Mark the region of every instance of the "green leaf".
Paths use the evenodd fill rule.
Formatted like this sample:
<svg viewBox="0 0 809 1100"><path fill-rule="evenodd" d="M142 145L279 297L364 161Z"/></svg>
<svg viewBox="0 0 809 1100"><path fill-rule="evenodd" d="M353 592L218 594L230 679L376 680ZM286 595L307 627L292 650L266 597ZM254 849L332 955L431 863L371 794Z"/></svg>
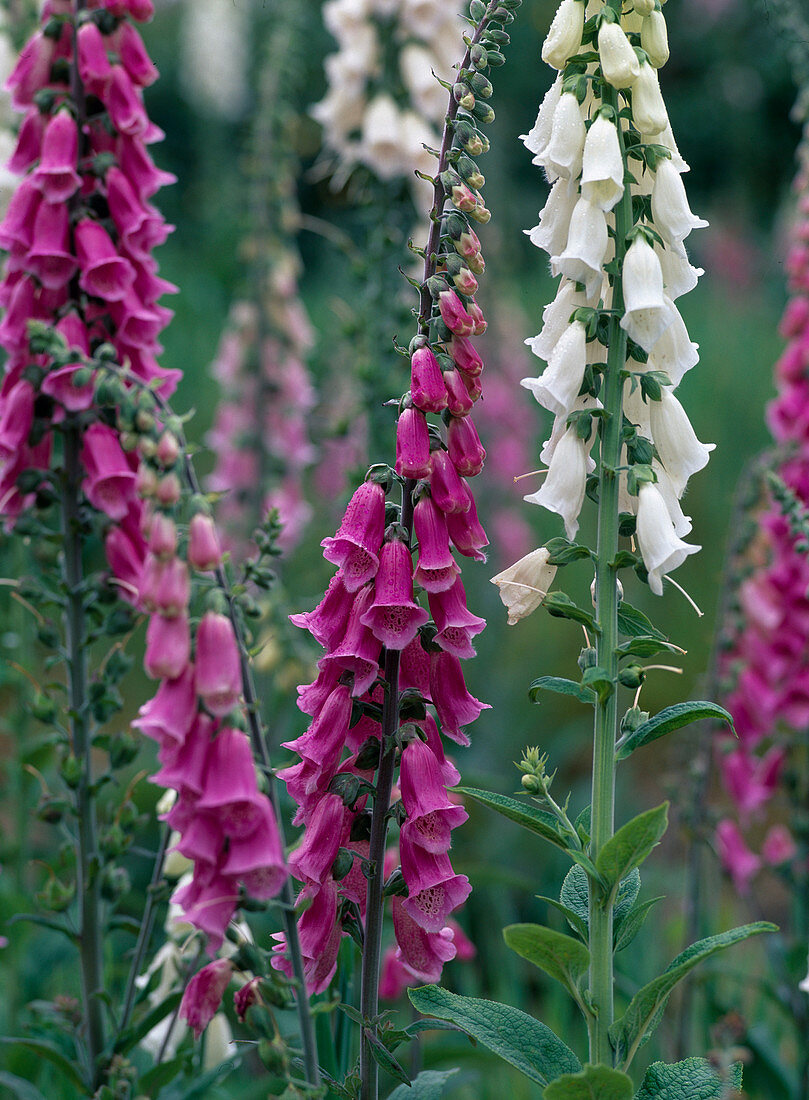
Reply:
<svg viewBox="0 0 809 1100"><path fill-rule="evenodd" d="M604 844L596 860L596 868L608 884L608 889L613 890L630 871L640 866L663 836L667 827L668 801L659 806L639 815L624 825Z"/></svg>
<svg viewBox="0 0 809 1100"><path fill-rule="evenodd" d="M573 865L565 877L560 892L560 903L579 917L585 927L589 929L589 882L585 870L577 865Z"/></svg>
<svg viewBox="0 0 809 1100"><path fill-rule="evenodd" d="M706 701L691 701L673 705L666 708L641 725L628 736L619 740L616 747L616 760L626 759L637 748L652 742L669 733L691 723L705 719L720 720L727 723L735 735L735 730L731 714L724 708L714 703Z"/></svg>
<svg viewBox="0 0 809 1100"><path fill-rule="evenodd" d="M200 1097L208 1097L210 1089L226 1077L235 1067L240 1059L238 1055L231 1058L198 1077L181 1092L176 1096L176 1100L196 1100ZM171 1100L175 1100L173 1092Z"/></svg>
<svg viewBox="0 0 809 1100"><path fill-rule="evenodd" d="M9 1046L22 1048L31 1052L54 1065L82 1094L86 1092L85 1083L71 1061L53 1044L44 1040L38 1040L0 1036L0 1042Z"/></svg>
<svg viewBox="0 0 809 1100"><path fill-rule="evenodd" d="M571 598L561 591L554 591L546 595L542 604L552 616L566 618L584 625L594 632L598 633L592 614L577 606Z"/></svg>
<svg viewBox="0 0 809 1100"><path fill-rule="evenodd" d="M388 1100L439 1100L443 1095L446 1085L451 1077L459 1071L456 1067L447 1071L423 1071L408 1085L399 1085L389 1096Z"/></svg>
<svg viewBox="0 0 809 1100"><path fill-rule="evenodd" d="M138 1082L137 1093L149 1096L157 1096L162 1088L170 1082L183 1071L184 1066L188 1059L186 1055L181 1055L171 1060L160 1063L145 1072Z"/></svg>
<svg viewBox="0 0 809 1100"><path fill-rule="evenodd" d="M567 840L561 832L556 817L535 807L531 803L519 801L514 798L496 793L470 788L458 787L453 789L457 793L475 800L525 828L565 851L569 850Z"/></svg>
<svg viewBox="0 0 809 1100"><path fill-rule="evenodd" d="M583 920L580 915L560 902L548 897L541 895L537 895L538 900L541 900L562 914L573 930L577 932L583 941L586 943L589 935L587 922Z"/></svg>
<svg viewBox="0 0 809 1100"><path fill-rule="evenodd" d="M595 692L582 684L568 679L552 676L543 676L533 681L529 689L529 698L535 703L539 702L538 696L541 691L548 691L573 697L582 703L593 704L596 698Z"/></svg>
<svg viewBox="0 0 809 1100"><path fill-rule="evenodd" d="M19 922L24 922L38 925L59 933L65 936L74 944L78 944L79 938L75 932L64 924L61 920L37 913L33 914L19 913L11 916L7 923L10 925Z"/></svg>
<svg viewBox="0 0 809 1100"><path fill-rule="evenodd" d="M662 640L667 640L665 635L657 629L643 612L622 601L619 605L617 613L618 627L620 632L631 637L648 636Z"/></svg>
<svg viewBox="0 0 809 1100"><path fill-rule="evenodd" d="M531 1080L543 1086L565 1073L577 1072L582 1066L575 1054L547 1027L532 1017L510 1006L487 1000L460 996L432 985L409 990L408 997L418 1011L455 1023L469 1035L527 1076Z"/></svg>
<svg viewBox="0 0 809 1100"><path fill-rule="evenodd" d="M410 1086L410 1079L408 1074L372 1028L364 1028L364 1034L370 1045L370 1051L374 1059L382 1069L397 1080L403 1083L405 1087Z"/></svg>
<svg viewBox="0 0 809 1100"><path fill-rule="evenodd" d="M171 994L139 1020L127 1028L118 1035L113 1049L115 1053L125 1054L135 1046L158 1024L175 1010L182 998L182 992L179 991Z"/></svg>
<svg viewBox="0 0 809 1100"><path fill-rule="evenodd" d="M724 1080L707 1060L693 1057L673 1064L657 1062L648 1067L641 1086L634 1100L720 1100L727 1096L728 1089L740 1091L742 1084L742 1066L738 1062L731 1067L729 1078Z"/></svg>
<svg viewBox="0 0 809 1100"><path fill-rule="evenodd" d="M45 1100L43 1094L31 1083L13 1074L4 1071L0 1071L0 1086L8 1089L10 1094L20 1100Z"/></svg>
<svg viewBox="0 0 809 1100"><path fill-rule="evenodd" d="M562 984L576 1000L579 996L579 981L588 970L590 962L590 952L584 944L570 936L536 924L514 924L503 929L504 940L510 948Z"/></svg>
<svg viewBox="0 0 809 1100"><path fill-rule="evenodd" d="M549 552L549 565L564 566L583 558L594 557L591 549L583 545L577 544L562 537L557 537L548 541L546 548Z"/></svg>
<svg viewBox="0 0 809 1100"><path fill-rule="evenodd" d="M639 869L634 868L626 877L622 879L616 897L613 915L614 926L618 926L634 905L640 892L641 880Z"/></svg>
<svg viewBox="0 0 809 1100"><path fill-rule="evenodd" d="M595 691L598 696L599 700L602 704L614 693L615 686L608 673L604 668L596 665L585 669L582 676L582 684Z"/></svg>
<svg viewBox="0 0 809 1100"><path fill-rule="evenodd" d="M650 658L663 651L677 652L679 648L663 639L648 635L638 635L620 644L616 649L619 657L630 656L639 656L645 658Z"/></svg>
<svg viewBox="0 0 809 1100"><path fill-rule="evenodd" d="M588 1063L580 1073L564 1075L550 1084L543 1092L543 1100L631 1100L633 1092L632 1080L624 1073L603 1065L593 1065Z"/></svg>
<svg viewBox="0 0 809 1100"><path fill-rule="evenodd" d="M663 898L659 896L631 908L620 923L616 922L614 930L614 950L617 952L627 947L634 939L640 930L651 907Z"/></svg>
<svg viewBox="0 0 809 1100"><path fill-rule="evenodd" d="M628 1066L639 1046L649 1038L656 1027L672 989L691 970L703 960L722 950L755 935L777 930L777 926L769 922L755 922L696 942L676 957L665 971L642 988L632 999L624 1015L610 1027L610 1037L618 1058L625 1062L624 1069Z"/></svg>

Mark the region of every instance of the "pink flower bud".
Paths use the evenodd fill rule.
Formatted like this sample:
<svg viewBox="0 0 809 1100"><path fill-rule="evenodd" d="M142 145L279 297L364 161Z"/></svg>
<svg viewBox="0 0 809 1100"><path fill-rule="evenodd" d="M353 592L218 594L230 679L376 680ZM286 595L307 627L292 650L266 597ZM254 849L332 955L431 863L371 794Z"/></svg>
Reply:
<svg viewBox="0 0 809 1100"><path fill-rule="evenodd" d="M207 612L200 622L197 633L196 662L196 690L211 713L218 717L224 717L239 701L242 688L241 660L232 624L227 616L213 612Z"/></svg>
<svg viewBox="0 0 809 1100"><path fill-rule="evenodd" d="M159 558L170 558L176 554L177 544L177 533L175 524L171 517L162 512L156 511L151 518L148 531L149 549L152 554Z"/></svg>
<svg viewBox="0 0 809 1100"><path fill-rule="evenodd" d="M148 675L155 679L176 679L182 674L190 661L190 630L187 616L183 615L172 618L154 615L149 622L146 639L147 646L144 664Z"/></svg>
<svg viewBox="0 0 809 1100"><path fill-rule="evenodd" d="M456 293L450 289L439 293L439 308L442 319L453 334L464 336L471 336L475 330L475 322Z"/></svg>
<svg viewBox="0 0 809 1100"><path fill-rule="evenodd" d="M85 431L81 458L87 474L83 484L84 491L93 506L116 520L123 520L134 498L136 476L119 444L117 435L111 428L95 422Z"/></svg>
<svg viewBox="0 0 809 1100"><path fill-rule="evenodd" d="M482 372L484 364L479 354L469 339L461 336L453 336L448 345L448 350L457 368L472 377L477 377Z"/></svg>
<svg viewBox="0 0 809 1100"><path fill-rule="evenodd" d="M481 335L486 331L488 324L478 303L473 300L467 307L467 312L472 319L474 324L473 335Z"/></svg>
<svg viewBox="0 0 809 1100"><path fill-rule="evenodd" d="M216 569L222 563L222 554L215 523L211 517L203 513L199 512L192 518L189 527L189 538L187 556L189 564L194 568L200 571L208 571Z"/></svg>
<svg viewBox="0 0 809 1100"><path fill-rule="evenodd" d="M463 267L457 274L453 275L453 282L456 288L463 294L469 296L477 292L478 288L478 284L477 280L469 267Z"/></svg>
<svg viewBox="0 0 809 1100"><path fill-rule="evenodd" d="M134 84L143 87L149 86L155 82L159 75L145 48L141 36L131 23L124 21L120 25L115 35L115 44L122 63Z"/></svg>
<svg viewBox="0 0 809 1100"><path fill-rule="evenodd" d="M184 992L180 1008L180 1015L194 1031L195 1038L198 1040L219 1009L225 990L231 979L233 972L233 965L229 959L219 958L208 964L192 977Z"/></svg>
<svg viewBox="0 0 809 1100"><path fill-rule="evenodd" d="M481 252L477 252L471 256L466 257L467 263L469 267L477 277L483 274L485 270L485 261Z"/></svg>
<svg viewBox="0 0 809 1100"><path fill-rule="evenodd" d="M149 122L142 99L126 70L120 65L113 66L106 98L106 104L113 125L119 133L132 137L143 135L148 130Z"/></svg>
<svg viewBox="0 0 809 1100"><path fill-rule="evenodd" d="M451 553L445 515L435 504L430 495L423 495L414 506L414 531L418 541L419 553L418 564L414 578L427 592L445 591L453 585L460 569Z"/></svg>
<svg viewBox="0 0 809 1100"><path fill-rule="evenodd" d="M447 407L452 416L461 418L467 416L472 409L473 401L461 374L453 368L444 372L444 378L447 394Z"/></svg>
<svg viewBox="0 0 809 1100"><path fill-rule="evenodd" d="M154 492L156 498L161 505L168 507L175 504L180 500L182 489L179 478L175 473L170 473L163 476L157 481Z"/></svg>
<svg viewBox="0 0 809 1100"><path fill-rule="evenodd" d="M411 396L414 405L426 412L439 412L447 406L447 395L440 367L432 351L427 345L415 351L411 359Z"/></svg>
<svg viewBox="0 0 809 1100"><path fill-rule="evenodd" d="M430 467L430 446L427 422L423 413L416 406L403 409L397 422L396 459L395 469L400 476L413 479L424 477L428 474Z"/></svg>
<svg viewBox="0 0 809 1100"><path fill-rule="evenodd" d="M165 468L173 467L177 463L181 452L179 443L175 435L169 431L164 431L159 439L157 447L156 456L161 465Z"/></svg>
<svg viewBox="0 0 809 1100"><path fill-rule="evenodd" d="M186 613L190 599L190 576L186 563L177 557L173 557L159 563L158 575L154 591L154 607L160 615L170 618Z"/></svg>
<svg viewBox="0 0 809 1100"><path fill-rule="evenodd" d="M474 231L469 227L454 243L455 250L462 256L468 259L481 251L481 243Z"/></svg>
<svg viewBox="0 0 809 1100"><path fill-rule="evenodd" d="M465 182L452 187L450 197L452 204L459 210L467 212L474 210L478 203L478 196Z"/></svg>
<svg viewBox="0 0 809 1100"><path fill-rule="evenodd" d="M234 995L234 1005L237 1017L241 1022L245 1021L247 1010L255 1004L261 1003L259 985L261 981L261 977L254 977L238 990Z"/></svg>
<svg viewBox="0 0 809 1100"><path fill-rule="evenodd" d="M430 480L431 494L434 503L445 513L467 512L472 504L471 493L455 467L447 451L439 448L432 452Z"/></svg>
<svg viewBox="0 0 809 1100"><path fill-rule="evenodd" d="M138 495L144 499L148 499L156 494L157 486L157 476L152 467L142 461L138 468L136 479L136 490Z"/></svg>
<svg viewBox="0 0 809 1100"><path fill-rule="evenodd" d="M447 432L447 443L449 455L458 473L464 476L474 476L480 473L483 467L486 453L482 445L472 420L468 417L452 417L449 422Z"/></svg>

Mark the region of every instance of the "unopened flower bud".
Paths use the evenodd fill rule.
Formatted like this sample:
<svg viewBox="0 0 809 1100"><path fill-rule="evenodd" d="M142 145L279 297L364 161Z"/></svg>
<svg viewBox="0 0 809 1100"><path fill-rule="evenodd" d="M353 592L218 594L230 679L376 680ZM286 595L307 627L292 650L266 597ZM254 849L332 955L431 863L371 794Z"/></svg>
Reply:
<svg viewBox="0 0 809 1100"><path fill-rule="evenodd" d="M655 68L659 68L665 65L669 58L669 49L666 22L661 11L652 11L643 21L641 29L641 45L648 55L650 64Z"/></svg>
<svg viewBox="0 0 809 1100"><path fill-rule="evenodd" d="M473 93L467 85L461 82L456 82L453 87L453 96L459 106L468 111L472 111L475 106L476 101Z"/></svg>
<svg viewBox="0 0 809 1100"><path fill-rule="evenodd" d="M136 479L136 491L141 498L147 499L155 495L157 487L157 476L155 471L147 464L142 462L138 469Z"/></svg>
<svg viewBox="0 0 809 1100"><path fill-rule="evenodd" d="M192 519L189 526L189 539L187 556L189 564L195 569L202 571L209 571L218 567L222 560L222 553L214 521L210 516L199 511Z"/></svg>
<svg viewBox="0 0 809 1100"><path fill-rule="evenodd" d="M157 446L156 456L161 465L167 468L174 466L177 462L180 455L180 445L175 435L169 431L165 431L161 436Z"/></svg>
<svg viewBox="0 0 809 1100"><path fill-rule="evenodd" d="M645 135L655 136L665 131L669 121L659 84L656 70L649 64L644 63L633 86L632 97L633 120L638 130Z"/></svg>
<svg viewBox="0 0 809 1100"><path fill-rule="evenodd" d="M481 252L477 252L472 256L467 258L468 265L475 275L480 275L484 273L485 269L485 261Z"/></svg>
<svg viewBox="0 0 809 1100"><path fill-rule="evenodd" d="M462 256L466 258L474 255L480 251L481 247L480 241L474 231L470 228L466 228L454 242L455 250Z"/></svg>
<svg viewBox="0 0 809 1100"><path fill-rule="evenodd" d="M478 72L472 75L470 79L470 85L475 95L484 99L490 98L493 92L493 88L491 83L483 74Z"/></svg>
<svg viewBox="0 0 809 1100"><path fill-rule="evenodd" d="M177 532L173 520L163 512L158 511L152 516L149 526L149 550L158 558L170 558L176 553L177 545Z"/></svg>
<svg viewBox="0 0 809 1100"><path fill-rule="evenodd" d="M640 66L637 56L624 31L618 23L602 21L598 35L598 49L602 71L605 81L615 88L620 89L630 87L637 80L640 70Z"/></svg>
<svg viewBox="0 0 809 1100"><path fill-rule="evenodd" d="M452 204L459 210L471 213L476 209L479 203L479 198L467 183L461 183L452 187L449 194Z"/></svg>
<svg viewBox="0 0 809 1100"><path fill-rule="evenodd" d="M477 42L472 48L470 52L470 62L476 69L480 70L485 69L488 63L487 50Z"/></svg>
<svg viewBox="0 0 809 1100"><path fill-rule="evenodd" d="M181 484L177 475L173 473L162 476L157 483L154 494L159 503L165 506L169 506L177 503L181 496Z"/></svg>
<svg viewBox="0 0 809 1100"><path fill-rule="evenodd" d="M478 100L470 111L476 119L482 123L487 125L493 123L496 117L493 108L484 101Z"/></svg>
<svg viewBox="0 0 809 1100"><path fill-rule="evenodd" d="M464 295L472 295L478 290L478 282L469 267L462 267L460 271L453 276L453 282L456 288Z"/></svg>
<svg viewBox="0 0 809 1100"><path fill-rule="evenodd" d="M470 215L474 220L480 224L487 224L491 219L491 211L483 205L479 203L474 210L470 211Z"/></svg>
<svg viewBox="0 0 809 1100"><path fill-rule="evenodd" d="M577 53L581 44L584 24L585 4L579 0L563 0L557 10L542 48L542 60L555 69L562 70L571 56Z"/></svg>

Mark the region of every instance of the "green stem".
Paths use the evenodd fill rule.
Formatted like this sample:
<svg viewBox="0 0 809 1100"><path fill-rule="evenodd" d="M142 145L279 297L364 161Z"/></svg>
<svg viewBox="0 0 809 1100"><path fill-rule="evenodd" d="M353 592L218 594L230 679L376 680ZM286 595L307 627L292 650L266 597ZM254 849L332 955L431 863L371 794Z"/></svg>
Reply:
<svg viewBox="0 0 809 1100"><path fill-rule="evenodd" d="M138 937L127 981L120 1021L117 1030L119 1035L128 1027L135 1000L136 984L151 937L154 925L157 892L163 880L163 871L171 830L164 825L155 858L151 882L147 891L147 897Z"/></svg>
<svg viewBox="0 0 809 1100"><path fill-rule="evenodd" d="M61 512L63 543L63 574L66 591L65 621L68 681L69 726L72 752L81 767L79 780L74 792L77 827L76 889L79 901L79 947L85 1035L93 1090L101 1083L100 1058L105 1045L105 1029L102 1002L98 995L103 991L103 939L96 812L92 774L92 731L87 689L85 601L80 508L81 461L81 431L75 423L68 423L64 435L64 476L61 501Z"/></svg>
<svg viewBox="0 0 809 1100"><path fill-rule="evenodd" d="M598 702L595 711L591 823L591 858L595 861L614 831L615 783L615 746L618 732L617 657L618 631L617 620L618 598L617 572L612 565L618 550L618 473L621 448L623 371L626 363L627 336L620 326L623 297L620 270L626 250L626 235L632 224L631 193L627 182L623 196L615 211L615 252L619 274L614 276L607 365L602 398L605 411L601 439L596 580L596 603L599 631L597 641L597 662L614 686L609 698ZM596 1014L590 1025L590 1062L611 1065L613 1060L608 1032L614 1016L613 991L614 978L613 905L603 891L591 883L589 907L590 950L591 956L589 988ZM618 92L605 85L604 100L615 109L625 166L626 159L618 116Z"/></svg>

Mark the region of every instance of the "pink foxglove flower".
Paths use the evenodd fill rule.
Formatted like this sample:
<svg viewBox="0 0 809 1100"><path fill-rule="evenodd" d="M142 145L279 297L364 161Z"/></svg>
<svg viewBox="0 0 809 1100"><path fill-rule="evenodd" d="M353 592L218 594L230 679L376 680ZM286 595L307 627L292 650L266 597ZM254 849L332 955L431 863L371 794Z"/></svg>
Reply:
<svg viewBox="0 0 809 1100"><path fill-rule="evenodd" d="M219 958L208 964L195 974L186 987L180 1007L180 1015L194 1031L195 1036L198 1040L219 1009L226 988L233 976L233 964L227 958Z"/></svg>

